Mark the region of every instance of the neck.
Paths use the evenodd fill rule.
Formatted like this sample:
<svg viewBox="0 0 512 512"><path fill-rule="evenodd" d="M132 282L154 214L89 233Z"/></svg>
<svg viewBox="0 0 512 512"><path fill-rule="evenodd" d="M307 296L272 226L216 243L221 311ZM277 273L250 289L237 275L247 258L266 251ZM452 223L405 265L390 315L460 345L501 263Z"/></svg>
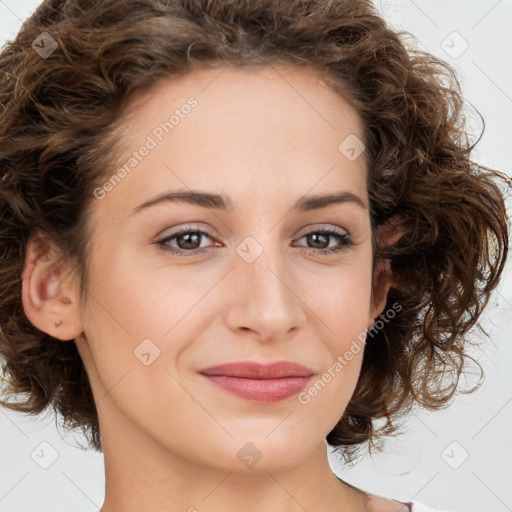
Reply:
<svg viewBox="0 0 512 512"><path fill-rule="evenodd" d="M233 512L243 510L247 512L303 512L307 510L338 510L346 512L359 512L366 509L364 493L344 483L333 474L328 461L326 444L322 443L298 466L277 471L218 470L178 456L148 436L131 423L120 429L118 422L115 429L109 429L109 422L101 423L105 464L105 499L101 512L133 512L143 510L155 512L201 512L214 511Z"/></svg>

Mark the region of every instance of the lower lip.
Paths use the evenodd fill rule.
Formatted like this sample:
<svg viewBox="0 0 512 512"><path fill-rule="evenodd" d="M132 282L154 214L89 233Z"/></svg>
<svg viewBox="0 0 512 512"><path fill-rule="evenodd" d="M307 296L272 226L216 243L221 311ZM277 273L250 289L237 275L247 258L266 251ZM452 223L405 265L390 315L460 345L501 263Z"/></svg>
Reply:
<svg viewBox="0 0 512 512"><path fill-rule="evenodd" d="M273 379L255 379L226 376L211 376L205 375L210 382L227 392L247 400L263 403L271 403L281 401L293 397L303 390L312 377L293 377Z"/></svg>

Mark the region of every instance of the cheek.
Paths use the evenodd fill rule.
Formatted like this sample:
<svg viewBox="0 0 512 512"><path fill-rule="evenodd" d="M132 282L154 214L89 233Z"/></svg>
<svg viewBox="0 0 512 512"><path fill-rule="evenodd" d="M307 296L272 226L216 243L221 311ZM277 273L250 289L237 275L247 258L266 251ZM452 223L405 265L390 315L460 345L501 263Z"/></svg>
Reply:
<svg viewBox="0 0 512 512"><path fill-rule="evenodd" d="M201 291L184 279L172 278L172 284L162 280L166 272L150 272L122 255L112 252L101 259L102 263L91 270L91 286L84 326L84 331L91 353L91 366L98 381L94 383L100 396L106 396L100 411L110 420L121 424L126 420L116 416L120 412L134 423L156 435L158 427L164 425L168 431L174 423L174 411L190 408L191 398L179 384L180 378L175 371L176 362L187 345L189 339L183 333L188 320L187 313L196 302ZM181 430L177 424L178 437L185 439L188 434L186 424ZM208 287L204 283L203 295ZM195 411L199 419L201 411Z"/></svg>
<svg viewBox="0 0 512 512"><path fill-rule="evenodd" d="M130 338L130 343L134 345L146 338L158 339L171 333L173 329L179 330L179 324L198 301L199 297L207 292L209 283L201 282L196 273L171 271L162 267L152 267L127 254L106 251L95 259L101 261L102 265L96 265L92 273L91 284L91 296L95 298L90 303L91 307L88 313L88 324L92 326L100 325L102 337L107 332L111 335L118 333L118 339Z"/></svg>
<svg viewBox="0 0 512 512"><path fill-rule="evenodd" d="M368 325L371 295L371 253L367 253L329 279L324 280L323 293L317 292L309 296L310 303L315 304L314 308L321 322L328 327L326 336L322 338L323 347L328 355L323 369L318 376L299 398L299 402L306 406L318 409L318 413L325 418L329 418L332 428L340 418L354 391L360 372L364 352L366 335Z"/></svg>
<svg viewBox="0 0 512 512"><path fill-rule="evenodd" d="M369 290L369 281L365 287L362 281L354 278L353 273L351 279L347 278L344 285L337 288L331 297L325 296L322 305L321 321L328 326L330 334L322 339L323 344L322 348L325 352L324 365L309 385L298 397L298 401L310 417L318 418L322 428L326 433L333 429L342 416L354 392L360 373L365 348L366 330L368 326ZM354 285L359 283L360 287Z"/></svg>
<svg viewBox="0 0 512 512"><path fill-rule="evenodd" d="M368 326L369 315L371 302L371 254L360 252L358 257L337 269L332 269L328 272L320 273L315 280L315 287L305 281L302 286L309 305L317 314L319 318L328 328L328 332L332 335L329 340L329 344L333 349L342 350L347 341L356 336Z"/></svg>
<svg viewBox="0 0 512 512"><path fill-rule="evenodd" d="M192 301L192 291L181 283L177 283L172 287L161 280L151 279L153 275L112 247L96 254L91 267L90 287L87 306L83 316L84 333L87 339L94 365L104 388L110 389L123 379L123 382L134 379L142 386L154 384L156 376L155 368L165 359L174 358L176 352L180 350L179 339L172 339L173 328L186 313L186 305Z"/></svg>

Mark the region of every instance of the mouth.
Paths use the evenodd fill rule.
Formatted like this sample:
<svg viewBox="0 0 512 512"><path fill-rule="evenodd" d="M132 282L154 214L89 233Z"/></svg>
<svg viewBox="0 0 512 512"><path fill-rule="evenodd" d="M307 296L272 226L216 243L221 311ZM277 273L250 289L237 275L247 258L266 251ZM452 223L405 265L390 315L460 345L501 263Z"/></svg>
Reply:
<svg viewBox="0 0 512 512"><path fill-rule="evenodd" d="M269 403L281 401L295 396L304 389L315 373L313 370L293 362L284 361L270 364L261 364L253 362L237 362L206 368L198 372L219 389L231 394L250 401L262 403Z"/></svg>

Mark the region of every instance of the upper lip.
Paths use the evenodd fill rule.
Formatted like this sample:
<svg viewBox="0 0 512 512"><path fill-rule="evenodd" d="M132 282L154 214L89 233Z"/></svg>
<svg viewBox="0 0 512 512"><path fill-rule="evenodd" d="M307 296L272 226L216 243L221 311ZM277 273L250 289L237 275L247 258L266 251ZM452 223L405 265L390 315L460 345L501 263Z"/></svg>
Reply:
<svg viewBox="0 0 512 512"><path fill-rule="evenodd" d="M257 379L272 379L292 377L308 377L314 374L314 370L293 362L285 361L267 364L262 364L254 362L236 362L224 364L206 368L199 371L199 373L209 376L226 376Z"/></svg>

